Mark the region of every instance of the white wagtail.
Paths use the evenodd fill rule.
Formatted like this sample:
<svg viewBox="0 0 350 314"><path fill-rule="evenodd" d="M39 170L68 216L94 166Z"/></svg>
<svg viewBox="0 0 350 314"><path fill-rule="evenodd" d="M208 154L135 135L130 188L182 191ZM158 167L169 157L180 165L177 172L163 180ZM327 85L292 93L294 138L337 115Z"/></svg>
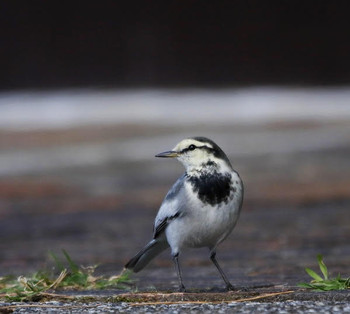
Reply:
<svg viewBox="0 0 350 314"><path fill-rule="evenodd" d="M228 290L232 291L233 287L216 260L216 248L233 230L239 217L243 198L243 184L238 174L232 167L228 158L218 145L211 140L203 137L195 137L183 140L175 146L173 150L157 154L156 157L177 158L184 166L186 171L176 182L167 194L159 210L154 223L153 239L125 265L125 268L137 272L141 270L156 256L170 246L178 277L181 291L185 291L178 259L179 255L183 248L188 247L198 248L203 247L208 247L210 251L210 258L222 276Z"/></svg>

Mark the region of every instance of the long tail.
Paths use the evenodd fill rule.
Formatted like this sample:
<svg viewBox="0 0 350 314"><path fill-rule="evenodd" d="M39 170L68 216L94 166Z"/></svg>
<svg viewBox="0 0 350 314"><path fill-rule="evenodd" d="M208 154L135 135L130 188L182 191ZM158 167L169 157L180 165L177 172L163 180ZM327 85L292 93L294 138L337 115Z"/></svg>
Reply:
<svg viewBox="0 0 350 314"><path fill-rule="evenodd" d="M139 252L125 265L125 268L134 271L135 273L140 271L141 270L155 257L163 251L169 246L167 242L163 240L163 241L158 239L154 239L151 241Z"/></svg>

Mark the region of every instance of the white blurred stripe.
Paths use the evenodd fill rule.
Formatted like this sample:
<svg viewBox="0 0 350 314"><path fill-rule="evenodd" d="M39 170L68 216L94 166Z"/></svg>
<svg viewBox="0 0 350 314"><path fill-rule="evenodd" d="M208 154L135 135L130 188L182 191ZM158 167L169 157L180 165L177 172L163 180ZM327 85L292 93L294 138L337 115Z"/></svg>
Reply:
<svg viewBox="0 0 350 314"><path fill-rule="evenodd" d="M13 175L51 171L72 167L96 166L108 163L146 162L155 161L154 155L162 151L170 149L181 139L190 136L179 129L176 133L170 135L146 136L129 138L124 140L69 144L42 148L30 148L2 151L0 155L0 176ZM307 129L286 129L277 131L271 130L245 130L238 133L226 132L212 132L200 135L208 136L216 141L230 157L247 157L252 156L256 157L266 154L281 154L301 152L309 152L349 146L350 140L350 124L339 127L333 125Z"/></svg>
<svg viewBox="0 0 350 314"><path fill-rule="evenodd" d="M61 128L89 125L128 123L141 123L166 125L189 125L195 123L218 124L225 123L236 124L279 121L310 120L324 121L338 119L350 119L350 88L311 88L307 89L287 88L272 88L263 88L223 89L224 90L208 89L132 90L71 90L47 92L13 92L0 93L0 129L25 130Z"/></svg>

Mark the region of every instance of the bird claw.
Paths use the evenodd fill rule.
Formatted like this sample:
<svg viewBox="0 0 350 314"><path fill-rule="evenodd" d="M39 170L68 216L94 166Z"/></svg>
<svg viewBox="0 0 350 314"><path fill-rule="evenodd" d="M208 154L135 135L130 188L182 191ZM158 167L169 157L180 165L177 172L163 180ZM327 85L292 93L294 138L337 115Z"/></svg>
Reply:
<svg viewBox="0 0 350 314"><path fill-rule="evenodd" d="M180 291L178 292L186 292L186 289L184 285L180 285L178 290Z"/></svg>
<svg viewBox="0 0 350 314"><path fill-rule="evenodd" d="M230 284L229 283L226 287L227 291L234 291L235 290L234 286L233 286Z"/></svg>

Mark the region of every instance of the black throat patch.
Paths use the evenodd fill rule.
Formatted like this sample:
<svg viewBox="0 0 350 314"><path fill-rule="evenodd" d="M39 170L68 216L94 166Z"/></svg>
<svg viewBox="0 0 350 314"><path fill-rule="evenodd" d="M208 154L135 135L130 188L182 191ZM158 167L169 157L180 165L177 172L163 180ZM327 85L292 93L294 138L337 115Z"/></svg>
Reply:
<svg viewBox="0 0 350 314"><path fill-rule="evenodd" d="M213 205L211 206L217 205L223 203L227 203L233 197L233 193L230 192L235 192L235 188L231 184L231 174L228 173L222 174L215 171L213 172L204 172L197 176L187 176L187 179L191 184L194 192L198 193L198 197L203 203Z"/></svg>

